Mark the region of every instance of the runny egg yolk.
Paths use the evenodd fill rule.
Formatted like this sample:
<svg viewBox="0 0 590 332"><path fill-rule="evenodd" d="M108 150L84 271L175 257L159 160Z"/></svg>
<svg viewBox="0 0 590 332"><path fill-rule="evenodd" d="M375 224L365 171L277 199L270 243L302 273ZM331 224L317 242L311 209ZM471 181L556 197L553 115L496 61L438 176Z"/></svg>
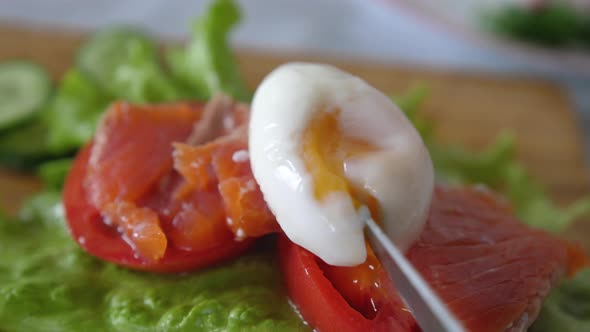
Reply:
<svg viewBox="0 0 590 332"><path fill-rule="evenodd" d="M345 160L363 155L379 149L366 140L348 135L340 128L338 117L342 111L336 110L318 112L311 120L302 137L302 157L306 168L313 178L314 186L314 195L317 200L322 201L332 193L339 192L345 192L349 194L356 209L365 206L370 210L373 219L378 220L378 202L374 197L353 186L345 177Z"/></svg>

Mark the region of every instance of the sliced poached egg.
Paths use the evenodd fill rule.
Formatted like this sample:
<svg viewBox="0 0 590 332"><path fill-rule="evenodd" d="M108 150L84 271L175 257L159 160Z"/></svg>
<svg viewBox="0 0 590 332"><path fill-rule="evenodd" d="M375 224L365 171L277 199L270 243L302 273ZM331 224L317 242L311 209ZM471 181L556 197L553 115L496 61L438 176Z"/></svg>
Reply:
<svg viewBox="0 0 590 332"><path fill-rule="evenodd" d="M363 263L367 257L363 228L368 217L375 219L400 249L405 250L419 235L426 221L434 185L434 172L429 154L419 134L400 109L386 96L359 78L331 66L306 63L291 63L280 66L268 75L256 90L252 105L249 132L250 160L254 176L259 185L266 201L284 232L292 241L313 253L330 265L351 266Z"/></svg>

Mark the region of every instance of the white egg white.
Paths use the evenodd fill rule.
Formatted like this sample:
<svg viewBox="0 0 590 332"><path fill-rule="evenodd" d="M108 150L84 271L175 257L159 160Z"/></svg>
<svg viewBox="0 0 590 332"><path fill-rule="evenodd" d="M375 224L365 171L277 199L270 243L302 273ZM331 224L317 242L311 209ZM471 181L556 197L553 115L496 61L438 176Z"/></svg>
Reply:
<svg viewBox="0 0 590 332"><path fill-rule="evenodd" d="M317 112L339 110L338 117L339 126L346 135L367 141L378 149L344 161L346 180L377 198L379 205L379 219L386 232L401 249L405 249L417 238L425 223L434 185L434 174L431 159L418 133L402 112L383 94L359 78L331 66L305 63L291 63L280 66L268 75L257 89L253 100L249 131L249 148L252 170L266 201L286 235L294 242L310 251L330 265L347 266L359 265L367 258L363 230L365 221L370 215L367 208L356 209L350 194L343 192L334 192L320 201L314 196L314 180L303 160L302 136Z"/></svg>

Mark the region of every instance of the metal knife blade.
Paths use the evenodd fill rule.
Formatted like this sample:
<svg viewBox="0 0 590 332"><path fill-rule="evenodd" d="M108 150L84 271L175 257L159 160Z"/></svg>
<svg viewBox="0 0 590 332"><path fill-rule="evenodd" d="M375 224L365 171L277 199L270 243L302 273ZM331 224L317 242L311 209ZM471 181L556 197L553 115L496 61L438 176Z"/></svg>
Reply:
<svg viewBox="0 0 590 332"><path fill-rule="evenodd" d="M422 330L426 332L464 332L465 330L461 324L454 316L421 276L394 244L375 221L370 218L366 221L368 238L376 255L379 259L394 283L398 291L415 318Z"/></svg>

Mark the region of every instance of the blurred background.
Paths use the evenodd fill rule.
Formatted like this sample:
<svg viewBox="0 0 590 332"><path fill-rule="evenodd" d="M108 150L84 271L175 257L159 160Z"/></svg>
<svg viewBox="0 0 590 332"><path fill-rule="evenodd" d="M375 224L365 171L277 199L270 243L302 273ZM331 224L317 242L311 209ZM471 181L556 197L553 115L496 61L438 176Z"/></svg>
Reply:
<svg viewBox="0 0 590 332"><path fill-rule="evenodd" d="M524 0L317 0L241 0L240 4L244 11L245 20L239 26L231 42L242 48L270 49L283 52L292 51L387 63L392 62L416 66L468 71L518 74L552 80L564 88L577 112L580 125L585 128L586 142L590 142L590 8L589 0L554 1ZM199 0L3 0L0 4L0 20L5 21L92 30L115 23L140 25L162 38L182 39L188 37L190 20L204 11L209 1Z"/></svg>

